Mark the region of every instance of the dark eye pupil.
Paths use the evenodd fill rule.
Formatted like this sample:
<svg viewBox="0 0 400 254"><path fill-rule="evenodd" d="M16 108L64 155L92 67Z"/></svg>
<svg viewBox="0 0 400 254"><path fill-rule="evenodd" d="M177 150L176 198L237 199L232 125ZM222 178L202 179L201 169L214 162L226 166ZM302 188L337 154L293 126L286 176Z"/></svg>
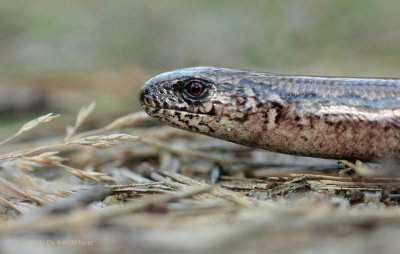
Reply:
<svg viewBox="0 0 400 254"><path fill-rule="evenodd" d="M188 80L184 85L182 91L182 96L186 99L190 101L198 101L206 99L208 97L210 90L208 83L204 82L205 81L193 80Z"/></svg>
<svg viewBox="0 0 400 254"><path fill-rule="evenodd" d="M196 96L201 94L201 93L203 89L203 88L202 84L201 84L197 82L193 83L192 83L190 87L190 92L194 95Z"/></svg>

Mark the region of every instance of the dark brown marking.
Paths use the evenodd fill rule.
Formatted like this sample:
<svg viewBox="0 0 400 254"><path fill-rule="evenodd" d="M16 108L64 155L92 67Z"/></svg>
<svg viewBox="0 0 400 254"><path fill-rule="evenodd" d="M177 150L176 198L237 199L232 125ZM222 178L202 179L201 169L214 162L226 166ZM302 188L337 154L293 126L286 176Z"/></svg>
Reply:
<svg viewBox="0 0 400 254"><path fill-rule="evenodd" d="M216 115L215 107L213 104L209 112L208 113L209 115L214 116Z"/></svg>
<svg viewBox="0 0 400 254"><path fill-rule="evenodd" d="M281 118L282 118L283 114L283 106L279 103L275 102L271 102L272 108L275 108L276 112L275 121L275 123L278 123Z"/></svg>

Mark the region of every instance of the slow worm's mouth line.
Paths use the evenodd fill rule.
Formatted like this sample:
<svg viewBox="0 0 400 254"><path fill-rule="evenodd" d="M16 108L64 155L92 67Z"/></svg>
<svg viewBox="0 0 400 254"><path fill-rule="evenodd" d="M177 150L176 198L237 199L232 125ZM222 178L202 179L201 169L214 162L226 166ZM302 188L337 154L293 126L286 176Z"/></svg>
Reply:
<svg viewBox="0 0 400 254"><path fill-rule="evenodd" d="M163 110L167 112L174 112L188 114L195 116L210 116L209 114L196 112L183 111L183 110L167 108L159 108L151 106L150 106L143 104L142 107L145 108L159 110Z"/></svg>

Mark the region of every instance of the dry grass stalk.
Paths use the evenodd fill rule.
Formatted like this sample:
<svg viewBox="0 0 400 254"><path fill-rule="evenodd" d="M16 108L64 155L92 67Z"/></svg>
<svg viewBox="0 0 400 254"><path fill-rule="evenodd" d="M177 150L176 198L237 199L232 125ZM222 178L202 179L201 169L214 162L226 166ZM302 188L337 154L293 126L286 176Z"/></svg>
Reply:
<svg viewBox="0 0 400 254"><path fill-rule="evenodd" d="M70 139L72 136L87 118L93 111L95 107L95 102L92 102L89 106L85 107L86 106L81 107L81 108L77 116L76 121L74 126L67 126L66 130L67 134L66 135L65 140L70 140Z"/></svg>
<svg viewBox="0 0 400 254"><path fill-rule="evenodd" d="M189 187L185 190L172 192L168 194L164 194L156 195L154 197L144 200L139 201L141 202L132 202L128 203L121 207L113 208L102 210L97 213L92 213L90 216L94 219L101 219L114 218L121 215L126 215L135 212L141 211L154 204L160 204L191 197L203 194L203 193L210 192L215 188L210 185L200 185L202 186Z"/></svg>
<svg viewBox="0 0 400 254"><path fill-rule="evenodd" d="M45 152L38 155L37 156L27 157L23 158L26 160L35 162L47 165L55 165L61 163L61 162L66 160L67 159L54 155L60 153L57 151L48 151L50 152Z"/></svg>
<svg viewBox="0 0 400 254"><path fill-rule="evenodd" d="M69 144L67 143L55 143L57 144L53 144L45 145L40 147L36 147L28 149L24 149L23 151L15 151L7 154L0 157L0 161L5 160L13 160L19 158L27 157L29 155L45 150L59 147L64 146Z"/></svg>
<svg viewBox="0 0 400 254"><path fill-rule="evenodd" d="M85 172L79 169L74 168L64 165L60 164L60 166L64 168L69 172L75 176L83 180L87 179L115 184L117 182L114 178L109 176L106 174L98 172Z"/></svg>
<svg viewBox="0 0 400 254"><path fill-rule="evenodd" d="M23 213L19 208L4 198L2 197L0 197L0 206L14 210L21 214Z"/></svg>
<svg viewBox="0 0 400 254"><path fill-rule="evenodd" d="M61 183L57 181L48 181L42 178L38 178L24 173L20 171L16 171L16 174L12 175L14 176L13 181L18 183L18 185L22 188L33 190L41 193L46 194L54 195L58 197L64 197L69 195L73 193L72 189L79 189L79 186L72 185L69 183Z"/></svg>
<svg viewBox="0 0 400 254"><path fill-rule="evenodd" d="M12 183L2 178L0 178L0 193L7 196L36 201L39 204L45 204L50 202L54 200L54 198L50 198L48 195L39 196L40 193L31 190L25 189L23 189Z"/></svg>
<svg viewBox="0 0 400 254"><path fill-rule="evenodd" d="M144 111L140 111L138 112L132 113L118 118L106 126L101 128L81 133L75 136L74 138L80 138L85 136L92 135L100 133L117 129L121 129L130 127L134 127L142 124L150 120L151 119Z"/></svg>
<svg viewBox="0 0 400 254"><path fill-rule="evenodd" d="M54 156L59 152L51 151L53 152L45 152L36 156L28 157L22 157L14 160L10 160L1 164L0 165L0 166L21 169L27 171L32 171L36 168L38 168L44 165L56 165L67 159L58 156Z"/></svg>
<svg viewBox="0 0 400 254"><path fill-rule="evenodd" d="M138 139L138 137L126 134L111 134L113 135L103 136L91 136L71 141L67 144L77 144L90 146L103 149L111 147L118 145L114 142L119 141L129 141L133 140Z"/></svg>
<svg viewBox="0 0 400 254"><path fill-rule="evenodd" d="M329 175L305 174L295 174L289 173L285 175L283 173L277 177L274 176L266 177L266 180L246 178L239 178L224 176L220 178L220 183L223 187L238 191L267 190L273 188L277 185L280 188L285 185L289 187L297 187L293 184L299 183L298 179L304 179L313 190L334 190L339 191L348 190L367 191L371 192L380 191L390 188L397 188L400 182L400 178L377 178L373 177L367 178L360 178L358 181L350 177L333 176ZM275 182L277 184L271 184Z"/></svg>
<svg viewBox="0 0 400 254"><path fill-rule="evenodd" d="M144 111L141 111L133 113L118 118L103 128L104 131L108 131L116 129L120 129L124 128L137 126L142 124L146 122L150 119L151 119Z"/></svg>
<svg viewBox="0 0 400 254"><path fill-rule="evenodd" d="M40 124L52 122L53 121L61 115L53 115L53 113L49 113L49 114L41 116L35 119L34 119L27 123L23 125L19 131L8 138L0 142L0 146L19 136L22 134L31 130Z"/></svg>
<svg viewBox="0 0 400 254"><path fill-rule="evenodd" d="M0 166L4 168L8 168L19 169L26 171L32 171L36 168L38 168L42 166L42 164L34 161L31 161L20 158L20 159L11 160L3 163Z"/></svg>
<svg viewBox="0 0 400 254"><path fill-rule="evenodd" d="M7 195L7 196L19 198L24 199L31 199L29 195L26 191L12 183L2 178L0 178L0 193L3 195Z"/></svg>
<svg viewBox="0 0 400 254"><path fill-rule="evenodd" d="M230 201L240 206L245 207L253 207L259 205L259 202L253 199L246 197L239 193L222 188L218 187L213 189L210 193L204 194L204 198L208 199L211 197L215 198L216 197L225 199ZM206 184L200 182L188 177L181 174L167 171L163 170L157 170L157 172L174 180L177 182L182 183L186 185L193 186L202 186Z"/></svg>
<svg viewBox="0 0 400 254"><path fill-rule="evenodd" d="M52 148L60 147L68 145L75 144L90 146L103 149L112 147L118 145L114 142L119 141L129 141L137 139L139 137L126 134L113 134L106 136L93 136L79 139L68 142L55 144L47 145L40 147L33 148L30 150L19 153L11 153L0 157L0 161L3 160L13 160L18 158L22 158L35 153Z"/></svg>
<svg viewBox="0 0 400 254"><path fill-rule="evenodd" d="M1 142L0 141L0 145L1 145L26 132L29 131L38 125L43 123L47 123L52 121L61 115L54 115L51 113L49 113L33 120L27 123L16 133L12 136ZM91 114L95 107L95 103L93 101L89 106L81 108L79 112L74 126L67 126L67 133L64 141L71 139L70 138L82 124L87 117ZM60 143L58 144L54 144L32 149L29 151L19 153L15 151L13 153L0 157L0 160L20 158L52 147L56 147L61 145L65 145L65 143Z"/></svg>

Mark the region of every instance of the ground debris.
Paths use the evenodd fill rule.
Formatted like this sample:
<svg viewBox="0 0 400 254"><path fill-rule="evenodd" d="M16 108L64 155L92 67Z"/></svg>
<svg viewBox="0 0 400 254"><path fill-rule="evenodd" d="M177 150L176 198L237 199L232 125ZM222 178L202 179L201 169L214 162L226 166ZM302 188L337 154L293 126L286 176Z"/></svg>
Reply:
<svg viewBox="0 0 400 254"><path fill-rule="evenodd" d="M166 253L262 253L267 252L298 253L300 248L305 253L319 253L326 250L328 245L336 254L345 250L354 253L364 253L359 249L367 240L369 246L380 246L380 253L392 253L400 247L396 237L400 232L400 179L393 176L362 174L346 169L334 162L289 156L284 160L279 155L263 152L166 127L133 128L124 134L100 133L110 127L77 133L81 121L64 142L36 147L26 141L25 148L0 154L1 208L0 244L4 253L22 249L28 245L34 252L55 251L61 247L82 246L67 250L71 253L92 253L125 252L133 250L137 253L152 253L162 251ZM104 149L78 144L74 140L86 140L88 134L91 142L94 138L109 140L116 137L139 137L114 144ZM118 126L131 125L141 125L148 121L142 114L132 114L118 119ZM23 161L52 158L51 163L38 163L25 170ZM68 171L65 167L80 169L79 174ZM91 110L86 110L82 121L89 117ZM313 164L312 170L304 166Z"/></svg>

